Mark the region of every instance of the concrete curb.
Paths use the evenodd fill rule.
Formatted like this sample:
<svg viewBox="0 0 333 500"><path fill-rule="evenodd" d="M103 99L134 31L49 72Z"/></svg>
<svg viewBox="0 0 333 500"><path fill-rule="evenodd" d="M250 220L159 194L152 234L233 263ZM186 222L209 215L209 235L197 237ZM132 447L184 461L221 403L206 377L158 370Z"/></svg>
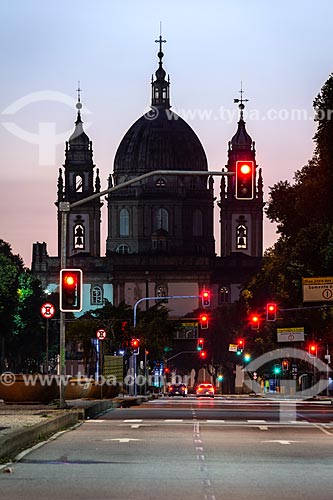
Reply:
<svg viewBox="0 0 333 500"><path fill-rule="evenodd" d="M69 401L69 410L59 410L59 415L54 416L49 418L45 421L28 427L24 429L15 430L5 435L0 437L0 460L8 459L14 458L19 452L48 437L62 429L70 427L76 424L81 420L90 419L114 407L113 401L105 400L94 403L83 404L82 407L74 405L72 407Z"/></svg>
<svg viewBox="0 0 333 500"><path fill-rule="evenodd" d="M54 417L47 421L32 426L26 429L15 430L0 438L0 460L13 458L18 452L44 438L53 434L63 428L69 427L75 424L80 420L81 412L75 411L70 411L70 412Z"/></svg>

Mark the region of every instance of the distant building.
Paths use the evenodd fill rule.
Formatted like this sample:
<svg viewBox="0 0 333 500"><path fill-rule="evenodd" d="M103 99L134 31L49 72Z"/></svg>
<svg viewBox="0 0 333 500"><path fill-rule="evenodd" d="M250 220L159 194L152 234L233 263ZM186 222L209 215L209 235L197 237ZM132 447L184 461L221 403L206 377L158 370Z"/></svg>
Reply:
<svg viewBox="0 0 333 500"><path fill-rule="evenodd" d="M235 200L235 178L176 175L154 176L108 195L108 230L105 256L100 255L101 202L98 198L70 211L67 232L67 267L82 268L84 275L84 297L83 312L102 306L106 299L116 305L123 301L133 306L138 299L145 297L160 297L174 295L199 295L203 287L209 288L212 293L212 308L238 300L241 283L258 269L262 257L263 239L263 185L261 170L257 169L255 181L255 195L253 200ZM160 43L158 68L152 81L151 110L136 121L125 134L116 152L113 172L109 177L108 188L145 173L157 170L208 171L206 154L200 140L190 126L170 109L169 84L163 65L162 37ZM92 143L83 128L79 93L75 129L66 144L64 165L59 170L57 199L58 215L58 256L48 256L46 243L34 243L33 249L32 271L42 282L45 288L55 290L59 283L60 255L60 224L59 203L65 201L72 203L100 191L101 187L98 168L94 165ZM243 115L244 101L241 93L240 114L237 131L229 143L226 171L235 172L236 160L255 160L255 145L246 130ZM220 182L220 197L217 202L220 209L221 256L216 256L213 226L214 197L213 190L214 182ZM180 317L201 306L198 299L171 300L167 303L174 317Z"/></svg>

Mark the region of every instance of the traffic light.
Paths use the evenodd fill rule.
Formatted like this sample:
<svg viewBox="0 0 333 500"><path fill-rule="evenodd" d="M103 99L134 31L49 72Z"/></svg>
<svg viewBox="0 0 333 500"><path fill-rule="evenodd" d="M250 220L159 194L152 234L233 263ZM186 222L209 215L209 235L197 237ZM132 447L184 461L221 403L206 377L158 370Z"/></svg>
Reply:
<svg viewBox="0 0 333 500"><path fill-rule="evenodd" d="M82 311L82 298L83 278L83 274L81 269L60 269L60 310L63 312L67 312Z"/></svg>
<svg viewBox="0 0 333 500"><path fill-rule="evenodd" d="M260 319L258 314L252 314L250 318L251 328L254 330L258 330L259 328Z"/></svg>
<svg viewBox="0 0 333 500"><path fill-rule="evenodd" d="M130 342L131 348L132 349L134 354L138 354L139 353L140 341L138 338L132 338Z"/></svg>
<svg viewBox="0 0 333 500"><path fill-rule="evenodd" d="M289 361L287 360L283 360L282 363L282 369L284 372L288 370L289 366Z"/></svg>
<svg viewBox="0 0 333 500"><path fill-rule="evenodd" d="M268 303L266 306L266 320L269 321L276 321L277 311L277 305L274 303Z"/></svg>
<svg viewBox="0 0 333 500"><path fill-rule="evenodd" d="M254 196L254 176L255 168L254 161L249 161L244 160L236 162L236 181L235 198L245 200L252 200Z"/></svg>
<svg viewBox="0 0 333 500"><path fill-rule="evenodd" d="M200 318L200 325L201 329L207 329L208 327L208 315L206 313L202 313L204 314L201 314L199 320Z"/></svg>
<svg viewBox="0 0 333 500"><path fill-rule="evenodd" d="M244 356L244 361L248 363L248 361L249 363L251 359L251 355L248 353L247 352Z"/></svg>
<svg viewBox="0 0 333 500"><path fill-rule="evenodd" d="M202 306L205 307L210 307L210 291L206 290L203 290L201 297L202 301Z"/></svg>
<svg viewBox="0 0 333 500"><path fill-rule="evenodd" d="M207 352L203 350L201 350L199 354L200 358L200 359L205 360L207 356Z"/></svg>
<svg viewBox="0 0 333 500"><path fill-rule="evenodd" d="M311 357L317 357L318 346L314 343L311 343L308 348L308 352Z"/></svg>
<svg viewBox="0 0 333 500"><path fill-rule="evenodd" d="M237 340L237 354L239 355L243 352L245 344L245 342L243 338L241 338Z"/></svg>
<svg viewBox="0 0 333 500"><path fill-rule="evenodd" d="M197 350L200 351L203 349L204 345L204 339L202 338L198 338L197 341Z"/></svg>
<svg viewBox="0 0 333 500"><path fill-rule="evenodd" d="M281 373L281 369L280 365L276 364L275 363L273 371L275 375L279 375Z"/></svg>

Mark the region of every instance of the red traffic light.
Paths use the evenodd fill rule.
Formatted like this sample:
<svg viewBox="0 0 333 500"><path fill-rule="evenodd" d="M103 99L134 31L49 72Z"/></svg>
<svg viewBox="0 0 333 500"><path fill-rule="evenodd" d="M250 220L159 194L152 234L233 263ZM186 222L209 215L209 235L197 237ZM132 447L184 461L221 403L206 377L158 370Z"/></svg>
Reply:
<svg viewBox="0 0 333 500"><path fill-rule="evenodd" d="M197 349L198 351L203 349L204 343L204 339L202 338L198 338L197 341Z"/></svg>
<svg viewBox="0 0 333 500"><path fill-rule="evenodd" d="M82 311L82 298L83 278L82 269L61 269L60 274L60 284L59 288L60 292L60 311L65 312Z"/></svg>
<svg viewBox="0 0 333 500"><path fill-rule="evenodd" d="M308 351L310 356L313 357L317 357L318 346L314 343L311 343L309 346Z"/></svg>
<svg viewBox="0 0 333 500"><path fill-rule="evenodd" d="M245 161L247 160L236 161L236 181L235 198L245 200L252 200L254 196L254 182L255 166L253 160Z"/></svg>
<svg viewBox="0 0 333 500"><path fill-rule="evenodd" d="M131 347L135 349L137 349L140 345L140 340L136 338L132 338L134 339L131 339Z"/></svg>
<svg viewBox="0 0 333 500"><path fill-rule="evenodd" d="M207 329L208 327L208 315L204 313L200 315L200 323L201 329Z"/></svg>
<svg viewBox="0 0 333 500"><path fill-rule="evenodd" d="M237 354L239 354L243 352L245 344L245 342L243 338L239 338L237 341Z"/></svg>
<svg viewBox="0 0 333 500"><path fill-rule="evenodd" d="M202 359L206 359L207 355L206 351L202 350L201 350L199 354L201 360Z"/></svg>
<svg viewBox="0 0 333 500"><path fill-rule="evenodd" d="M258 330L259 328L260 318L258 314L252 314L250 318L250 321L252 329Z"/></svg>
<svg viewBox="0 0 333 500"><path fill-rule="evenodd" d="M210 305L210 291L206 290L203 290L202 295L201 293L202 305L204 307L209 307Z"/></svg>
<svg viewBox="0 0 333 500"><path fill-rule="evenodd" d="M282 367L283 371L287 371L289 367L289 363L288 360L283 360L282 363Z"/></svg>
<svg viewBox="0 0 333 500"><path fill-rule="evenodd" d="M268 303L266 306L266 320L269 321L276 321L277 309L277 305L274 303Z"/></svg>

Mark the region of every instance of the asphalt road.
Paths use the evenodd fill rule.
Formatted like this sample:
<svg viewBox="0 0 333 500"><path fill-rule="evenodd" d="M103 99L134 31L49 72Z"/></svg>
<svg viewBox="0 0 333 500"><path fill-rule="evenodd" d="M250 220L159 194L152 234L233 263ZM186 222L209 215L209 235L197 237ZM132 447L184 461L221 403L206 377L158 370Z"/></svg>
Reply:
<svg viewBox="0 0 333 500"><path fill-rule="evenodd" d="M17 500L43 499L52 500L82 499L97 500L108 499L131 500L170 499L212 500L216 499L297 500L326 500L333 497L333 463L332 459L333 431L332 404L301 404L296 407L292 401L284 402L284 414L281 420L281 410L276 402L257 401L209 400L190 398L162 398L136 407L114 410L95 420L87 421L74 430L64 433L40 447L28 453L12 467L13 472L0 474L1 497Z"/></svg>

